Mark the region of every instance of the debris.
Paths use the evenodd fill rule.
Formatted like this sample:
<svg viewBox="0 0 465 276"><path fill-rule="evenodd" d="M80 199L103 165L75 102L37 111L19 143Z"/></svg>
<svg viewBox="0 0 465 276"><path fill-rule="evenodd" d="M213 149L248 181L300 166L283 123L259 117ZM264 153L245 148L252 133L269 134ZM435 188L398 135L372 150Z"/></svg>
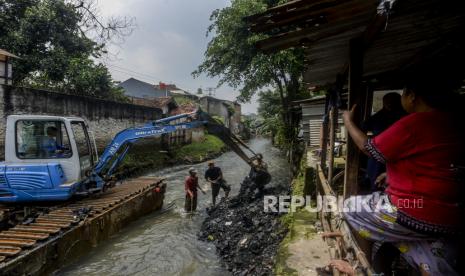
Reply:
<svg viewBox="0 0 465 276"><path fill-rule="evenodd" d="M287 228L281 224L279 219L280 213L264 212L263 205L263 196L255 193L254 185L249 178L246 178L241 185L240 193L228 201L223 200L213 208L208 210L209 217L203 222L199 236L199 240L209 241L215 244L217 252L226 268L234 275L268 275L272 274L276 254L280 243L287 232ZM264 194L273 195L289 194L289 186L286 182L286 185L269 187L264 190ZM216 237L214 241L209 238L212 235Z"/></svg>
<svg viewBox="0 0 465 276"><path fill-rule="evenodd" d="M346 275L352 276L350 275L355 275L355 271L353 267L345 260L344 260L334 259L336 260L332 260L328 266L331 268L335 268L337 270L341 273L348 274Z"/></svg>

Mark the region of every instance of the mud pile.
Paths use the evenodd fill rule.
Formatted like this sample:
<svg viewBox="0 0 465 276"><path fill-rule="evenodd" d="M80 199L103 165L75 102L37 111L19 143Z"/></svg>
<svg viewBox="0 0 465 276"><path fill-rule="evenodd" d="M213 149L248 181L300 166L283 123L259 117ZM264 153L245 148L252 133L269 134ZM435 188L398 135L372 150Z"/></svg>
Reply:
<svg viewBox="0 0 465 276"><path fill-rule="evenodd" d="M287 232L287 228L280 224L279 213L265 213L263 205L263 196L254 190L254 184L247 177L241 185L239 194L227 201L223 200L214 208L208 211L209 217L203 222L199 236L201 240L213 242L216 247L218 255L220 256L225 267L235 275L271 275L272 273L276 254L280 243ZM290 193L287 185L265 188L264 194L269 195L281 195Z"/></svg>

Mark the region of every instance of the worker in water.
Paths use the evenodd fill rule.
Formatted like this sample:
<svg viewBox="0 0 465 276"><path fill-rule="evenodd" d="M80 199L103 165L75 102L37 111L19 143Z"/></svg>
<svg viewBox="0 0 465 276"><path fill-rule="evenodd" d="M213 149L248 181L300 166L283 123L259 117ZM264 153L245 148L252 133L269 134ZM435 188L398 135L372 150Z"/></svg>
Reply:
<svg viewBox="0 0 465 276"><path fill-rule="evenodd" d="M382 109L367 119L362 125L362 131L371 133L370 137L374 137L378 135L404 116L406 114L402 107L400 94L393 92L385 94L382 99L383 105ZM386 165L369 156L368 156L366 176L366 180L369 184L371 191L380 190L376 182L377 177L386 171Z"/></svg>
<svg viewBox="0 0 465 276"><path fill-rule="evenodd" d="M264 161L263 160L263 155L260 153L259 152L256 156L256 157L252 162L253 167L258 170L265 171L269 170L268 169L268 166L266 162Z"/></svg>
<svg viewBox="0 0 465 276"><path fill-rule="evenodd" d="M263 160L263 155L259 153L259 154L256 155L254 159L251 163L251 169L249 175L249 177L252 181L254 185L253 186L251 190L252 191L253 191L258 188L259 192L259 196L263 195L264 191L264 186L268 183L269 183L271 175L268 172L268 167L267 163Z"/></svg>
<svg viewBox="0 0 465 276"><path fill-rule="evenodd" d="M185 182L185 190L186 194L185 199L185 211L188 212L192 212L196 211L197 205L197 189L199 189L202 193L206 194L205 193L198 184L198 180L197 171L195 168L191 167L188 172L190 174L186 177Z"/></svg>
<svg viewBox="0 0 465 276"><path fill-rule="evenodd" d="M205 173L205 180L211 183L212 193L212 205L215 206L216 202L216 198L219 194L220 188L222 188L225 194L225 198L228 198L230 190L231 190L230 186L227 184L226 180L224 180L222 171L220 167L215 166L215 165L214 161L209 161L208 164L208 168Z"/></svg>

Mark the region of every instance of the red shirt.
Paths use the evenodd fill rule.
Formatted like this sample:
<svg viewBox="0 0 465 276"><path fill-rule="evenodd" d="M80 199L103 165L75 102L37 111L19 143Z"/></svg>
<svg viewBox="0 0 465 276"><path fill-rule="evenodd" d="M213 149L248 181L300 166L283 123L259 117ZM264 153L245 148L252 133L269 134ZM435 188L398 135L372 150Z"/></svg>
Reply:
<svg viewBox="0 0 465 276"><path fill-rule="evenodd" d="M375 159L386 162L387 169L388 185L386 192L390 197L392 204L398 208L398 222L408 227L427 232L449 232L459 226L463 209L460 203L462 199L461 187L464 183L457 183L455 173L451 168L451 164L456 164L463 153L464 147L450 114L443 112L434 111L414 113L399 120L389 128L371 140L367 141L366 148Z"/></svg>
<svg viewBox="0 0 465 276"><path fill-rule="evenodd" d="M185 180L185 188L186 194L188 190L192 191L195 194L197 191L198 181L198 177L187 176Z"/></svg>

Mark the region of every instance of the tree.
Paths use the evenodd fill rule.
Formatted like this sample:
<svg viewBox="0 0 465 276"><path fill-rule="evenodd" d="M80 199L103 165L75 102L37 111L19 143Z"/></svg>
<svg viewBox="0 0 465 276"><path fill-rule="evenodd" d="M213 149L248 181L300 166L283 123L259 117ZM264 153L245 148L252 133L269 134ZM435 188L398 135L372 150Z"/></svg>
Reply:
<svg viewBox="0 0 465 276"><path fill-rule="evenodd" d="M202 88L198 88L197 91L197 95L202 95L203 93L203 92Z"/></svg>
<svg viewBox="0 0 465 276"><path fill-rule="evenodd" d="M34 88L41 89L52 89L52 90L75 95L82 95L99 98L115 100L124 102L128 102L128 99L124 95L123 89L115 86L108 70L103 64L95 64L91 59L86 59L74 58L76 59L71 59L67 70L62 81L52 81L43 74L37 74L30 78L26 78L24 81Z"/></svg>
<svg viewBox="0 0 465 276"><path fill-rule="evenodd" d="M112 37L117 38L129 34L133 26L133 21L126 19L110 19L108 23L103 23L97 16L94 0L71 1L57 0L25 0L21 1L5 0L0 0L0 48L4 48L22 58L14 61L14 80L15 84L45 86L50 89L62 87L71 80L70 76L75 75L76 64L79 64L84 72L94 72L99 71L99 76L103 76L101 65L95 65L92 60L106 53L106 43L111 42ZM102 97L109 96L104 93L96 95L88 94L92 90L98 91L106 86L111 88L113 83L107 71L107 77L86 79L82 78L74 78L75 87L88 87L81 91L71 89L74 93L84 95ZM75 82L79 80L85 81L81 84ZM107 83L102 86L102 80ZM65 93L69 89L62 89Z"/></svg>
<svg viewBox="0 0 465 276"><path fill-rule="evenodd" d="M251 33L244 18L250 15L262 12L280 2L276 0L233 0L230 7L214 11L209 19L213 22L208 29L207 35L212 34L214 35L208 45L205 55L205 59L193 73L194 77L203 74L212 77L220 77L219 85L227 84L235 88L240 88L239 100L243 102L250 100L253 95L264 88L272 86L278 93L282 108L280 113L283 124L290 128L286 133L286 139L290 142L296 135L296 122L290 112L290 102L300 97L301 85L301 79L303 68L303 51L299 49L289 49L270 55L266 55L258 51L255 46L256 42L267 36Z"/></svg>
<svg viewBox="0 0 465 276"><path fill-rule="evenodd" d="M284 123L280 118L279 114L282 114L283 110L280 97L279 92L275 90L268 90L259 92L258 97L258 115L263 119L263 123L260 131L264 133L270 133L272 137L273 142L282 147L285 142L286 137L285 134L285 129Z"/></svg>

